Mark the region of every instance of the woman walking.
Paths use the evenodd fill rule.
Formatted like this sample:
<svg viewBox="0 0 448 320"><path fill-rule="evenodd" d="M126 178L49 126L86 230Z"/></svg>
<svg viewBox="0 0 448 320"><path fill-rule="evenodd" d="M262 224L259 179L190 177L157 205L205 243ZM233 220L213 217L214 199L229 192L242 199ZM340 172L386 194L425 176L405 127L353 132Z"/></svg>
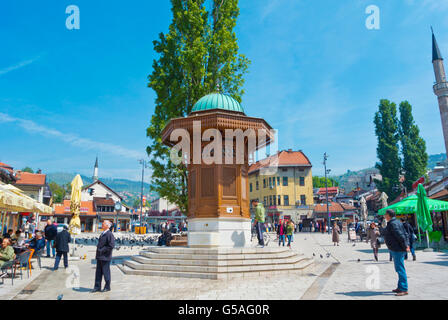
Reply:
<svg viewBox="0 0 448 320"><path fill-rule="evenodd" d="M339 227L336 222L333 223L332 234L332 241L334 244L334 246L339 246L339 240L340 242L339 235Z"/></svg>
<svg viewBox="0 0 448 320"><path fill-rule="evenodd" d="M380 245L377 240L377 239L380 235L380 231L379 230L374 222L372 222L367 230L367 237L366 242L368 243L370 239L371 246L373 250L375 260L378 261L378 252Z"/></svg>
<svg viewBox="0 0 448 320"><path fill-rule="evenodd" d="M280 246L282 242L284 247L285 245L285 241L286 231L287 227L286 220L283 220L283 222L279 224L277 231L279 242L279 246Z"/></svg>

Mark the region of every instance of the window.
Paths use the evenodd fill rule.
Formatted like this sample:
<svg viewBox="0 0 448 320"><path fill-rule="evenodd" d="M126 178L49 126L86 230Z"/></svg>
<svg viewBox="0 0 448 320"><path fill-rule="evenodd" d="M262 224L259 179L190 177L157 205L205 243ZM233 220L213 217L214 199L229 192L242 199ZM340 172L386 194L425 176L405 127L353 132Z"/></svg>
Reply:
<svg viewBox="0 0 448 320"><path fill-rule="evenodd" d="M269 205L272 206L272 196L273 195L269 196Z"/></svg>
<svg viewBox="0 0 448 320"><path fill-rule="evenodd" d="M269 187L272 187L272 181L270 176L269 179Z"/></svg>
<svg viewBox="0 0 448 320"><path fill-rule="evenodd" d="M304 172L304 169L303 168L299 168L300 173L301 172Z"/></svg>
<svg viewBox="0 0 448 320"><path fill-rule="evenodd" d="M266 179L263 179L263 188L266 188Z"/></svg>
<svg viewBox="0 0 448 320"><path fill-rule="evenodd" d="M278 195L278 204L280 207L281 203L281 197L282 196Z"/></svg>
<svg viewBox="0 0 448 320"><path fill-rule="evenodd" d="M289 206L289 196L288 195L284 195L284 206Z"/></svg>
<svg viewBox="0 0 448 320"><path fill-rule="evenodd" d="M301 195L300 198L301 205L306 205L306 195Z"/></svg>
<svg viewBox="0 0 448 320"><path fill-rule="evenodd" d="M252 183L250 183L250 191L251 193L253 189L252 188Z"/></svg>
<svg viewBox="0 0 448 320"><path fill-rule="evenodd" d="M288 177L283 177L283 186L288 186Z"/></svg>
<svg viewBox="0 0 448 320"><path fill-rule="evenodd" d="M264 206L266 206L267 202L267 198L265 195L263 202Z"/></svg>
<svg viewBox="0 0 448 320"><path fill-rule="evenodd" d="M288 169L286 168L282 168L282 172L287 172Z"/></svg>
<svg viewBox="0 0 448 320"><path fill-rule="evenodd" d="M259 190L259 183L257 179L256 184L256 190Z"/></svg>
<svg viewBox="0 0 448 320"><path fill-rule="evenodd" d="M300 186L305 186L305 178L303 177L299 177L299 182Z"/></svg>
<svg viewBox="0 0 448 320"><path fill-rule="evenodd" d="M280 178L281 177L277 176L277 185L280 186Z"/></svg>

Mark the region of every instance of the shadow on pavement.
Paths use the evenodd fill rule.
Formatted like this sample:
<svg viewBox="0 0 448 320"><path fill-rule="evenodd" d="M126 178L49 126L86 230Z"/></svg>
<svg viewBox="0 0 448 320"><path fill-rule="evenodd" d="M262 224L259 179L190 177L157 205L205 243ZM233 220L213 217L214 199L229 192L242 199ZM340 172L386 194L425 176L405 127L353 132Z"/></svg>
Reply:
<svg viewBox="0 0 448 320"><path fill-rule="evenodd" d="M354 291L350 292L336 292L336 294L341 295L349 296L354 297L368 297L372 296L391 295L396 295L393 293L388 291L384 292L366 291Z"/></svg>
<svg viewBox="0 0 448 320"><path fill-rule="evenodd" d="M93 288L88 288L80 287L78 288L73 288L72 287L73 291L80 292L89 292L93 290Z"/></svg>
<svg viewBox="0 0 448 320"><path fill-rule="evenodd" d="M357 249L359 250L355 250L363 253L372 253L373 255L373 250L371 249ZM389 251L388 249L379 249L378 253L380 254L383 253L387 253L388 255Z"/></svg>
<svg viewBox="0 0 448 320"><path fill-rule="evenodd" d="M448 266L448 261L434 261L430 262L424 262L422 263L436 265L444 266Z"/></svg>
<svg viewBox="0 0 448 320"><path fill-rule="evenodd" d="M111 264L112 265L119 264L123 263L124 260L130 260L134 255L128 255L124 256L120 256L112 257ZM91 259L91 264L96 265L96 259Z"/></svg>

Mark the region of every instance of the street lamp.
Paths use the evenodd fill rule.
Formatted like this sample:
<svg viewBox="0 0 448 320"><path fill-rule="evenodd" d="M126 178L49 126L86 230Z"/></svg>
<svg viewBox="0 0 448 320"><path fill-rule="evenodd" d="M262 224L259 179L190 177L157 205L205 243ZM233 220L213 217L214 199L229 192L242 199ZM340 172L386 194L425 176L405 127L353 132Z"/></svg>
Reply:
<svg viewBox="0 0 448 320"><path fill-rule="evenodd" d="M142 164L142 174L141 191L141 198L140 215L140 228L142 225L142 219L143 201L143 197L144 179L144 169L149 167L147 161L143 159L139 160L139 163Z"/></svg>
<svg viewBox="0 0 448 320"><path fill-rule="evenodd" d="M324 160L323 165L324 163L325 177L325 181L326 195L326 199L327 215L328 219L327 223L328 227L328 233L330 233L330 215L329 206L328 195L328 191L327 174L329 174L331 170L332 169L327 169L326 164L327 158L328 160L328 156L325 151L324 156Z"/></svg>

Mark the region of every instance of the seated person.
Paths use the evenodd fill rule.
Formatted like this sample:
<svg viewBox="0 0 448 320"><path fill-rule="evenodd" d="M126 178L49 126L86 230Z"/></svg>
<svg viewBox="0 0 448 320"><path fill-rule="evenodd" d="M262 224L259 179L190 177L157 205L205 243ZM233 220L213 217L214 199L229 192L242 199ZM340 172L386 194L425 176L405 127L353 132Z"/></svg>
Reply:
<svg viewBox="0 0 448 320"><path fill-rule="evenodd" d="M3 238L11 238L12 234L13 236L13 231L14 230L10 229L4 234L3 233Z"/></svg>
<svg viewBox="0 0 448 320"><path fill-rule="evenodd" d="M15 257L14 251L11 245L11 242L9 238L3 238L0 249L0 269L2 268L4 264L8 261L12 261ZM2 277L4 274L5 273L2 273Z"/></svg>
<svg viewBox="0 0 448 320"><path fill-rule="evenodd" d="M33 238L29 240L25 241L25 245L31 249L34 249L36 252L45 247L46 243L41 232L36 232L36 236Z"/></svg>
<svg viewBox="0 0 448 320"><path fill-rule="evenodd" d="M169 245L170 240L171 242L172 237L171 233L165 228L163 228L162 234L163 235L159 236L158 242L158 246Z"/></svg>
<svg viewBox="0 0 448 320"><path fill-rule="evenodd" d="M25 239L24 240L24 235L20 229L19 228L11 237L12 243L17 245L21 245L23 244Z"/></svg>

